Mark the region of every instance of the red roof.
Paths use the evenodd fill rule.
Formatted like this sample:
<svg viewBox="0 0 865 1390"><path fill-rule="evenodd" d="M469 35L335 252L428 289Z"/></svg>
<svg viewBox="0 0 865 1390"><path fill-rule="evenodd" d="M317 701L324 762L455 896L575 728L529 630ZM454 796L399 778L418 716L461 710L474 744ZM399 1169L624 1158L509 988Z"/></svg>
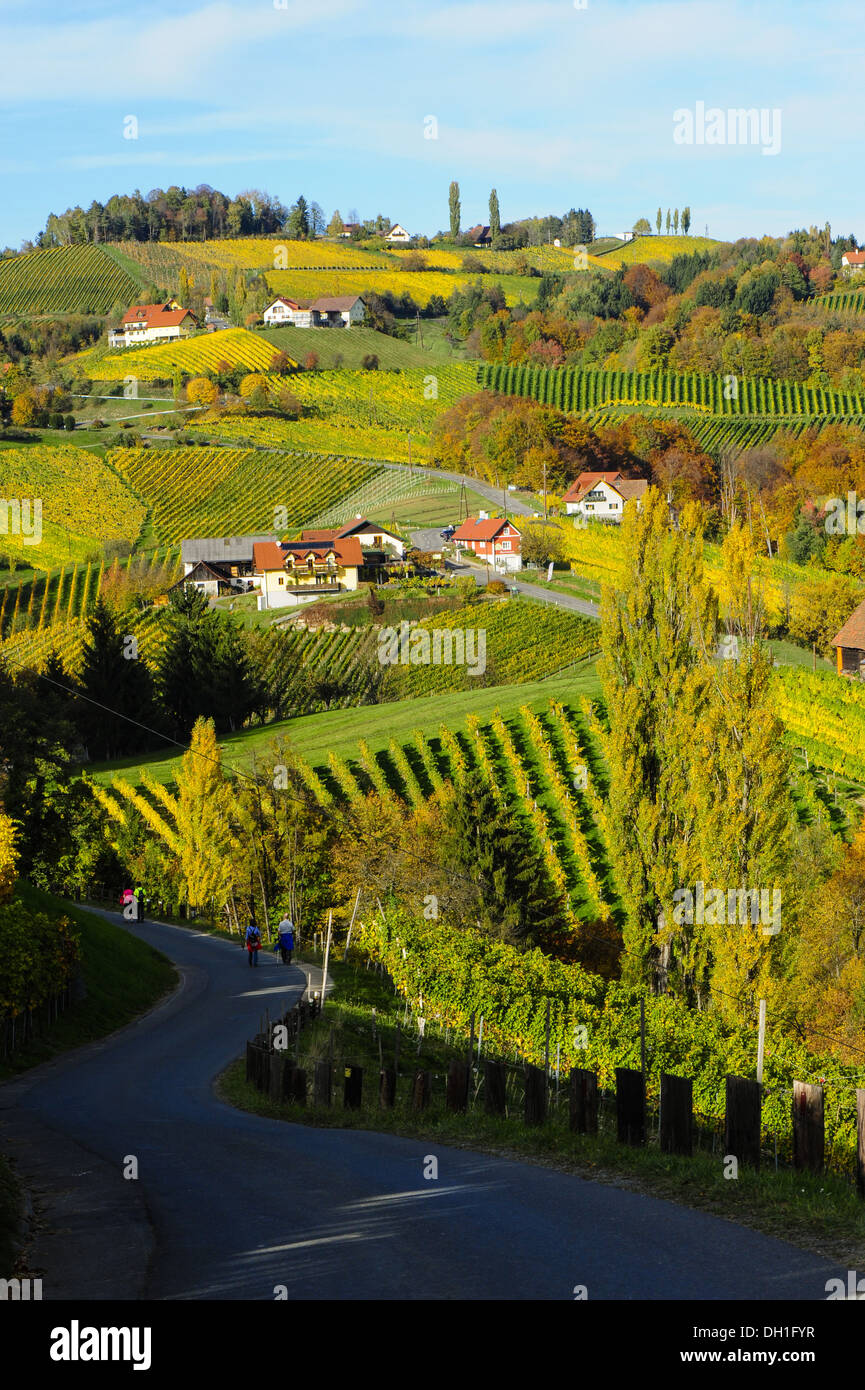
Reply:
<svg viewBox="0 0 865 1390"><path fill-rule="evenodd" d="M470 517L461 525L453 535L452 540L491 540L497 537L505 527L511 526L516 532L517 536L521 534L510 518L502 518L480 519Z"/></svg>
<svg viewBox="0 0 865 1390"><path fill-rule="evenodd" d="M577 502L599 482L603 481L612 484L621 478L621 472L615 469L614 471L586 472L581 473L563 496L562 500L566 502Z"/></svg>
<svg viewBox="0 0 865 1390"><path fill-rule="evenodd" d="M848 265L861 265L865 264L865 251L848 251L843 254L842 259L846 261Z"/></svg>
<svg viewBox="0 0 865 1390"><path fill-rule="evenodd" d="M850 649L865 650L865 602L862 602L854 611L836 635L831 641L831 645Z"/></svg>
<svg viewBox="0 0 865 1390"><path fill-rule="evenodd" d="M287 561L291 555L304 562L311 556L323 560L332 551L339 565L345 568L361 567L364 563L362 550L358 538L352 537L339 540L326 540L310 543L305 541L291 542L257 542L253 548L253 571L257 573L285 569Z"/></svg>
<svg viewBox="0 0 865 1390"><path fill-rule="evenodd" d="M164 304L145 304L131 307L122 318L121 323L126 324L144 321L146 327L178 326L188 316L195 319L188 309L181 308L173 309Z"/></svg>

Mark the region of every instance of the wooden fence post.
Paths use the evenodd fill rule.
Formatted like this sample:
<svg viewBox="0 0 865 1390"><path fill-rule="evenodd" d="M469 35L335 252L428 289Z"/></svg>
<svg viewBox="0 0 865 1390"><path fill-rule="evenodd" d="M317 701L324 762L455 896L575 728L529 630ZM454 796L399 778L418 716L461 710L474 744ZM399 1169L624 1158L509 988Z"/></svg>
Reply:
<svg viewBox="0 0 865 1390"><path fill-rule="evenodd" d="M467 1110L468 1096L469 1074L466 1063L458 1059L453 1059L450 1064L447 1077L446 1098L447 1109L453 1111L463 1111Z"/></svg>
<svg viewBox="0 0 865 1390"><path fill-rule="evenodd" d="M725 1132L725 1155L735 1156L739 1162L758 1168L760 1164L761 1116L762 1087L758 1081L728 1075L726 1079Z"/></svg>
<svg viewBox="0 0 865 1390"><path fill-rule="evenodd" d="M856 1178L857 1190L860 1197L865 1199L865 1089L856 1089L857 1129L857 1149Z"/></svg>
<svg viewBox="0 0 865 1390"><path fill-rule="evenodd" d="M506 1067L501 1063L489 1060L484 1060L484 1106L486 1114L504 1115L506 1111Z"/></svg>
<svg viewBox="0 0 865 1390"><path fill-rule="evenodd" d="M580 1133L597 1135L598 1129L598 1090L597 1073L586 1069L572 1068L570 1075L569 1100L569 1126L571 1130Z"/></svg>
<svg viewBox="0 0 865 1390"><path fill-rule="evenodd" d="M397 1075L395 1069L389 1068L380 1070L379 1104L381 1108L386 1109L393 1108L395 1104Z"/></svg>
<svg viewBox="0 0 865 1390"><path fill-rule="evenodd" d="M412 1091L412 1107L415 1111L424 1109L429 1105L431 1086L431 1072L418 1070L415 1074Z"/></svg>
<svg viewBox="0 0 865 1390"><path fill-rule="evenodd" d="M644 1145L646 1141L646 1108L645 1081L642 1071L625 1068L616 1068L616 1097L617 1131L618 1142L636 1146Z"/></svg>
<svg viewBox="0 0 865 1390"><path fill-rule="evenodd" d="M293 1067L290 1072L289 1089L291 1101L295 1104L305 1106L307 1101L307 1071L303 1068Z"/></svg>
<svg viewBox="0 0 865 1390"><path fill-rule="evenodd" d="M283 1097L284 1076L285 1068L285 1059L281 1056L275 1055L271 1058L270 1069L270 1088L269 1093L272 1101L281 1101Z"/></svg>
<svg viewBox="0 0 865 1390"><path fill-rule="evenodd" d="M534 1126L543 1124L546 1117L547 1097L547 1075L545 1070L531 1065L526 1065L525 1073L524 1121L526 1125Z"/></svg>
<svg viewBox="0 0 865 1390"><path fill-rule="evenodd" d="M794 1166L798 1169L806 1169L816 1173L822 1172L824 1161L824 1095L823 1086L794 1081L792 1108Z"/></svg>
<svg viewBox="0 0 865 1390"><path fill-rule="evenodd" d="M360 1108L362 1101L363 1068L358 1066L346 1066L345 1070L344 1091L344 1109L355 1109Z"/></svg>
<svg viewBox="0 0 865 1390"><path fill-rule="evenodd" d="M663 1152L688 1155L692 1155L693 1110L692 1106L693 1086L691 1079L662 1073L660 1080L660 1147Z"/></svg>
<svg viewBox="0 0 865 1390"><path fill-rule="evenodd" d="M320 1060L315 1062L314 1073L314 1090L313 1094L314 1104L330 1107L332 1097L332 1066L328 1060Z"/></svg>

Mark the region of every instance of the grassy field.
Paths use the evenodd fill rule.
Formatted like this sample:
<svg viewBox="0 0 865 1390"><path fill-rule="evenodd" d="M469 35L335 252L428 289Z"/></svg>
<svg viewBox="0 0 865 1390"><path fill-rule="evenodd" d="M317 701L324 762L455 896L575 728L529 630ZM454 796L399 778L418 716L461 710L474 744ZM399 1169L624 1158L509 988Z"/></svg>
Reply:
<svg viewBox="0 0 865 1390"><path fill-rule="evenodd" d="M73 921L81 936L83 981L86 989L85 997L66 1011L43 1037L38 1037L0 1064L0 1079L6 1079L49 1059L61 1052L105 1036L123 1026L154 1005L175 983L176 973L173 966L160 952L103 918L19 882L15 894L31 908L54 917L64 915Z"/></svg>
<svg viewBox="0 0 865 1390"><path fill-rule="evenodd" d="M300 1034L298 1064L306 1069L309 1083L315 1062L334 1057L334 1099L331 1107L273 1101L245 1079L245 1060L239 1059L221 1075L217 1088L225 1100L246 1111L296 1124L381 1131L530 1162L677 1202L770 1234L855 1267L865 1252L865 1210L852 1185L835 1175L742 1167L738 1182L726 1182L709 1134L700 1133L692 1157L662 1154L657 1141L657 1114L650 1115L650 1140L645 1150L617 1143L612 1098L601 1097L598 1136L578 1135L568 1129L567 1076L551 1082L550 1117L545 1125L528 1129L522 1121L523 1078L517 1066L508 1071L506 1116L484 1114L482 1072L475 1059L468 1111L462 1114L446 1110L445 1079L451 1060L466 1060L469 1040L429 1019L421 1040L414 1018L405 1020L403 999L395 994L387 977L367 969L362 955L344 963L333 953L327 970L334 984L322 1014ZM394 1067L398 1023L401 1037L396 1099L393 1109L381 1109L378 1096L380 1067ZM350 1064L364 1068L362 1106L355 1111L342 1104L342 1066ZM430 1106L421 1113L410 1108L410 1087L417 1068L433 1072ZM318 982L321 957L304 950L304 961Z"/></svg>
<svg viewBox="0 0 865 1390"><path fill-rule="evenodd" d="M303 364L308 354L313 351L318 355L320 367L326 370L340 366L346 369L359 369L365 356L376 355L381 369L429 368L434 358L445 358L449 355L439 346L445 342L443 335L434 328L435 321L424 321L421 326L425 347L416 346L414 333L410 342L358 325L346 330L313 328L303 329L289 326L256 330L262 341L272 346L274 352L285 350L294 361ZM455 353L452 360L462 360Z"/></svg>
<svg viewBox="0 0 865 1390"><path fill-rule="evenodd" d="M461 725L469 714L489 715L497 708L505 715L525 704L534 709L545 709L550 699L572 700L584 694L592 698L601 692L593 660L573 670L539 681L509 686L487 687L472 691L332 711L246 730L221 740L225 766L241 770L248 767L253 757L264 754L273 740L283 736L312 765L325 762L330 751L341 757L356 750L358 739L365 739L374 753L387 748L392 740L408 739L416 728L433 736L441 725ZM88 771L99 784L108 786L118 770L134 785L138 785L138 770L143 767L151 777L164 784L173 780L181 754L174 752L167 756L158 754L91 766Z"/></svg>
<svg viewBox="0 0 865 1390"><path fill-rule="evenodd" d="M393 523L402 528L426 528L439 527L458 522L461 502L460 492L456 489L453 494L447 494L403 499L393 504L386 504L377 509L373 508L369 511L370 519L386 524ZM465 501L471 515L486 507L493 514L488 501L467 487L465 494Z"/></svg>

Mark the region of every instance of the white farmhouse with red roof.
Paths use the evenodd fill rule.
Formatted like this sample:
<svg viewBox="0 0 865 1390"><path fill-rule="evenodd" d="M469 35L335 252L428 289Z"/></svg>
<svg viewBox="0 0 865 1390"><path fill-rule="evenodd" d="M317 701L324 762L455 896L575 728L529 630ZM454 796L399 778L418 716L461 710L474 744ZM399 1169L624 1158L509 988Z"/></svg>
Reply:
<svg viewBox="0 0 865 1390"><path fill-rule="evenodd" d="M271 325L289 325L306 328L312 326L311 308L301 306L299 302L279 295L264 311L262 316L265 323Z"/></svg>
<svg viewBox="0 0 865 1390"><path fill-rule="evenodd" d="M362 297L355 295L322 296L305 305L284 296L277 297L263 312L264 323L271 325L285 324L300 328L334 326L349 326L364 321L365 307Z"/></svg>
<svg viewBox="0 0 865 1390"><path fill-rule="evenodd" d="M128 347L150 343L171 341L190 336L198 327L197 320L191 311L180 306L175 299L161 304L140 304L131 307L124 315L119 329L108 331L109 347Z"/></svg>
<svg viewBox="0 0 865 1390"><path fill-rule="evenodd" d="M848 273L858 273L865 269L865 251L847 251L842 255L840 263L842 270Z"/></svg>
<svg viewBox="0 0 865 1390"><path fill-rule="evenodd" d="M563 500L567 515L579 514L590 520L599 520L620 523L626 502L636 498L638 508L648 485L645 480L626 479L619 471L588 472L582 472L564 495Z"/></svg>
<svg viewBox="0 0 865 1390"><path fill-rule="evenodd" d="M508 571L517 571L521 569L521 533L509 518L490 518L483 512L476 517L468 517L450 538L457 546L470 550L479 558L487 561L497 569Z"/></svg>

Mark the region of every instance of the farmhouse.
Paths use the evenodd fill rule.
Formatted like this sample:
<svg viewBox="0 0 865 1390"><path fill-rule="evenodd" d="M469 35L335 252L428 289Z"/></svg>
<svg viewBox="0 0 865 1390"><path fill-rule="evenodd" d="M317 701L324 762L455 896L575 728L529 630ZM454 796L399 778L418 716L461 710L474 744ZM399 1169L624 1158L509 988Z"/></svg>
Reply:
<svg viewBox="0 0 865 1390"><path fill-rule="evenodd" d="M855 610L830 643L836 648L837 674L865 680L865 602L863 602Z"/></svg>
<svg viewBox="0 0 865 1390"><path fill-rule="evenodd" d="M190 336L198 326L197 320L190 310L182 308L175 299L162 304L137 305L130 308L123 317L120 328L108 332L109 348L126 347L156 342L172 341Z"/></svg>
<svg viewBox="0 0 865 1390"><path fill-rule="evenodd" d="M853 273L858 273L865 269L865 251L846 251L841 258L841 267L844 272L848 274Z"/></svg>
<svg viewBox="0 0 865 1390"><path fill-rule="evenodd" d="M360 223L343 223L343 229L338 235L344 238L350 238L354 232L360 230Z"/></svg>
<svg viewBox="0 0 865 1390"><path fill-rule="evenodd" d="M208 581L205 571L210 571L219 576L229 585L244 588L250 586L242 582L251 578L253 571L254 545L259 542L275 541L274 535L271 533L236 537L190 539L181 541L181 558L184 570L183 582L193 582L198 587ZM200 566L205 567L197 577L194 572Z"/></svg>
<svg viewBox="0 0 865 1390"><path fill-rule="evenodd" d="M263 610L281 607L310 600L322 595L358 589L365 558L356 536L341 540L278 542L272 540L259 542L254 547L254 573L261 586L258 608Z"/></svg>
<svg viewBox="0 0 865 1390"><path fill-rule="evenodd" d="M406 551L406 544L401 538L384 527L357 514L355 519L336 529L302 530L299 540L304 541L340 541L355 536L359 541L363 551L371 550L382 554L389 553L391 558L403 559Z"/></svg>
<svg viewBox="0 0 865 1390"><path fill-rule="evenodd" d="M452 539L458 546L470 550L478 557L491 563L494 568L506 571L518 571L521 567L521 533L509 518L490 518L481 512L478 517L469 517L455 532Z"/></svg>
<svg viewBox="0 0 865 1390"><path fill-rule="evenodd" d="M174 589L193 587L211 599L233 590L244 590L253 586L251 581L231 577L228 566L210 565L203 561L198 561L190 567L178 581L169 588L169 593Z"/></svg>
<svg viewBox="0 0 865 1390"><path fill-rule="evenodd" d="M401 224L397 223L391 229L387 235L387 241L395 243L405 243L411 240L411 236Z"/></svg>
<svg viewBox="0 0 865 1390"><path fill-rule="evenodd" d="M639 509L648 484L645 480L625 479L619 471L603 472L583 472L562 497L567 515L578 514L587 518L620 524L625 503L635 498Z"/></svg>
<svg viewBox="0 0 865 1390"><path fill-rule="evenodd" d="M269 305L263 312L263 319L266 324L272 325L289 324L293 326L306 328L312 326L312 315L309 307L303 307L296 301L280 296Z"/></svg>
<svg viewBox="0 0 865 1390"><path fill-rule="evenodd" d="M469 229L467 235L471 238L473 246L478 247L490 246L492 238L490 232L490 227L479 224Z"/></svg>
<svg viewBox="0 0 865 1390"><path fill-rule="evenodd" d="M320 297L305 307L292 299L281 296L274 300L263 312L264 322L269 325L288 324L299 328L341 326L349 327L354 323L362 322L365 315L365 306L361 297L353 295Z"/></svg>

